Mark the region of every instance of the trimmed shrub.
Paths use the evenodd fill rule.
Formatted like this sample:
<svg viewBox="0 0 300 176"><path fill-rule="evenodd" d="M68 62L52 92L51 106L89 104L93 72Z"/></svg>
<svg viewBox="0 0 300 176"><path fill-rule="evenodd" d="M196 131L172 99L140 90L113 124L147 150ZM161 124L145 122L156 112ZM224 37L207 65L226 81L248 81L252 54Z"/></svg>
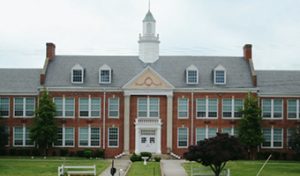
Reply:
<svg viewBox="0 0 300 176"><path fill-rule="evenodd" d="M137 153L133 153L131 157L130 158L131 162L142 161L142 160L141 156L136 154Z"/></svg>
<svg viewBox="0 0 300 176"><path fill-rule="evenodd" d="M142 152L140 153L141 157L148 157L147 161L149 161L151 159L152 155L152 153L148 152Z"/></svg>
<svg viewBox="0 0 300 176"><path fill-rule="evenodd" d="M160 162L161 158L162 157L156 156L155 155L154 159L156 162Z"/></svg>
<svg viewBox="0 0 300 176"><path fill-rule="evenodd" d="M76 152L76 156L79 157L84 157L84 151L82 150L80 150Z"/></svg>
<svg viewBox="0 0 300 176"><path fill-rule="evenodd" d="M67 156L68 154L68 149L61 149L59 150L60 156Z"/></svg>
<svg viewBox="0 0 300 176"><path fill-rule="evenodd" d="M87 149L83 151L84 157L89 158L91 158L93 153L91 150L90 150Z"/></svg>
<svg viewBox="0 0 300 176"><path fill-rule="evenodd" d="M93 157L94 157L97 158L95 157L100 158L104 158L105 154L105 153L104 149L98 149L93 152Z"/></svg>

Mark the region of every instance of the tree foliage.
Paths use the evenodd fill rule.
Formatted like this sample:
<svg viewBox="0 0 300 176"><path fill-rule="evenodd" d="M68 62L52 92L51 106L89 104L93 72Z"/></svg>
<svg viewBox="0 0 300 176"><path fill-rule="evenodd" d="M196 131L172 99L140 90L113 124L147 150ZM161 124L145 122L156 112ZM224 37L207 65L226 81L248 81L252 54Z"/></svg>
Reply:
<svg viewBox="0 0 300 176"><path fill-rule="evenodd" d="M0 115L0 149L4 148L7 143L8 139L8 135L9 135L5 129L6 127L5 123L2 117Z"/></svg>
<svg viewBox="0 0 300 176"><path fill-rule="evenodd" d="M262 121L260 108L258 105L258 100L254 96L249 93L244 102L244 108L241 112L243 116L239 122L238 131L238 136L241 142L248 150L248 154L249 160L252 157L254 160L254 154L255 150L263 141L263 136L261 126L261 121Z"/></svg>
<svg viewBox="0 0 300 176"><path fill-rule="evenodd" d="M54 104L49 96L47 91L43 91L45 92L42 92L39 100L39 105L36 111L36 114L34 119L33 120L33 124L31 128L31 134L30 136L33 141L35 141L36 146L42 150L44 150L45 154L46 154L47 149L51 147L52 143L56 141L57 130L57 126L54 117L56 111L55 108L55 104Z"/></svg>
<svg viewBox="0 0 300 176"><path fill-rule="evenodd" d="M290 144L292 149L296 154L298 158L300 155L300 127L299 127L294 130L293 131L291 137Z"/></svg>
<svg viewBox="0 0 300 176"><path fill-rule="evenodd" d="M221 172L225 166L227 162L228 161L233 160L237 160L242 158L244 152L243 151L244 147L242 146L237 138L233 136L229 136L226 132L226 134L217 133L217 136L212 138L206 139L202 141L198 141L197 145L193 145L188 147L188 152L184 153L184 158L190 161L195 161L205 166L210 166L210 167L215 174L215 176L219 176Z"/></svg>

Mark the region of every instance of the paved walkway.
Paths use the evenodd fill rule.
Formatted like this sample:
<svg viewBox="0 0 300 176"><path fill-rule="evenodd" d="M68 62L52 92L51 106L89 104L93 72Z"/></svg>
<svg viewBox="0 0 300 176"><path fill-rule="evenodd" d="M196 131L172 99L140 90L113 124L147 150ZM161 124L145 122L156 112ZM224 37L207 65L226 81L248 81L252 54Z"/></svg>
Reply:
<svg viewBox="0 0 300 176"><path fill-rule="evenodd" d="M114 163L114 167L116 168L117 172L116 171L115 176L126 176L124 175L127 170L128 168L129 170L130 161L128 160L123 160L119 159L121 160L115 160ZM111 176L110 172L111 168L111 163L110 166L104 171L99 175L101 176ZM120 170L120 169L122 169L121 173Z"/></svg>
<svg viewBox="0 0 300 176"><path fill-rule="evenodd" d="M161 167L163 175L161 176L187 176L187 174L184 169L182 165L185 161L186 160L161 160L162 164L161 162Z"/></svg>

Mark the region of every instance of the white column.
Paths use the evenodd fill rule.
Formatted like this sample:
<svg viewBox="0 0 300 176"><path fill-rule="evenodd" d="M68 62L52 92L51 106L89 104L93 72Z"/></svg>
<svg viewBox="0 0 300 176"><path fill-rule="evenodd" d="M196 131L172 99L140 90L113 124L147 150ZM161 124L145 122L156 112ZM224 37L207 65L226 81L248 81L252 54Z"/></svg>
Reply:
<svg viewBox="0 0 300 176"><path fill-rule="evenodd" d="M159 154L161 154L161 126L159 126L156 131L157 145L157 149L156 153Z"/></svg>
<svg viewBox="0 0 300 176"><path fill-rule="evenodd" d="M130 97L129 95L125 95L124 108L124 152L127 154L129 154L129 146L130 134L129 136L130 130L130 119L129 121L130 117Z"/></svg>
<svg viewBox="0 0 300 176"><path fill-rule="evenodd" d="M167 98L167 148L168 152L171 152L172 150L172 127L173 129L172 125L173 111L173 97L172 95L168 95Z"/></svg>
<svg viewBox="0 0 300 176"><path fill-rule="evenodd" d="M139 149L139 138L140 134L139 136L140 130L137 126L136 124L135 129L135 153L139 153L140 152Z"/></svg>

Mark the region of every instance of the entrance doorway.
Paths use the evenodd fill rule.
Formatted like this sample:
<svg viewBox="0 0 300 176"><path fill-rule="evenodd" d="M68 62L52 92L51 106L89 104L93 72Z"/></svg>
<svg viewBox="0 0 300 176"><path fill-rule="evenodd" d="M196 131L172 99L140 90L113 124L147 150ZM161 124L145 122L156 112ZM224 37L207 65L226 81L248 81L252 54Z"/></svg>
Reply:
<svg viewBox="0 0 300 176"><path fill-rule="evenodd" d="M156 134L156 130L147 130L143 129L141 130L140 141L140 152L149 152L153 153L157 152L157 147L158 147L157 143Z"/></svg>

